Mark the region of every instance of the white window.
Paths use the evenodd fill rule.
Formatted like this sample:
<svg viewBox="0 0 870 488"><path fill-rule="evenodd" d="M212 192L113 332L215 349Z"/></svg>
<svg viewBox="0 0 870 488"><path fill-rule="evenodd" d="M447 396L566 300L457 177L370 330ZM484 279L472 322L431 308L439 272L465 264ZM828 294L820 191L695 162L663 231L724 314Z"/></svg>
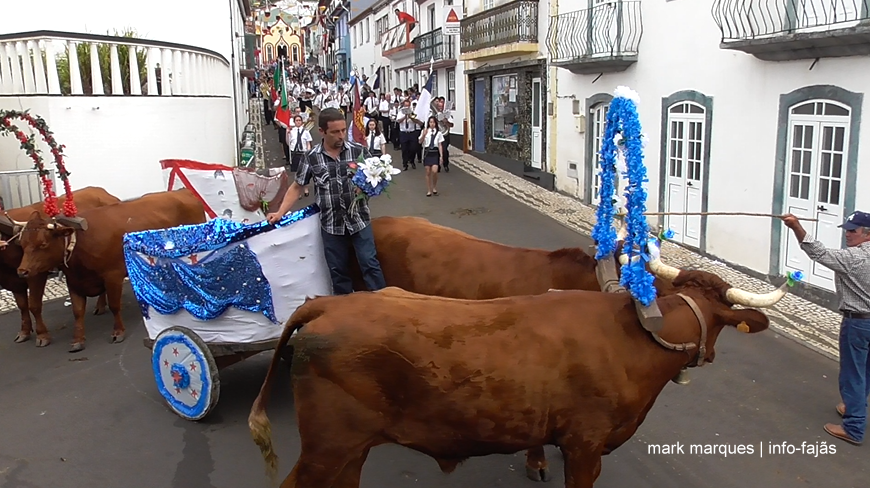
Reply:
<svg viewBox="0 0 870 488"><path fill-rule="evenodd" d="M353 48L357 46L357 40L356 33L357 27L356 25L352 27L351 35L353 44Z"/></svg>
<svg viewBox="0 0 870 488"><path fill-rule="evenodd" d="M507 75L493 76L491 89L492 99L492 129L493 139L506 141L517 142L519 126L517 119L517 90L518 86L516 73Z"/></svg>
<svg viewBox="0 0 870 488"><path fill-rule="evenodd" d="M273 47L271 43L267 43L266 46L266 61L270 63L273 61L274 57L274 52Z"/></svg>
<svg viewBox="0 0 870 488"><path fill-rule="evenodd" d="M494 0L484 0L483 5L484 10L488 10L494 7Z"/></svg>
<svg viewBox="0 0 870 488"><path fill-rule="evenodd" d="M600 154L602 146L607 112L609 107L609 103L601 103L594 106L590 109L590 113L591 125L589 134L592 138L592 151L594 162L592 180L592 196L591 201L593 205L599 205L600 201L600 189L601 181L600 177L601 163L601 159Z"/></svg>
<svg viewBox="0 0 870 488"><path fill-rule="evenodd" d="M365 29L366 33L365 34L365 38L367 43L370 42L370 19L366 17L365 22Z"/></svg>
<svg viewBox="0 0 870 488"><path fill-rule="evenodd" d="M705 140L705 126L706 112L704 107L694 102L682 101L668 107L667 147L666 162L667 167L665 203L667 212L686 213L702 213L703 191L703 164ZM676 215L665 217L665 226L675 232L674 240L699 249L701 242L701 217Z"/></svg>
<svg viewBox="0 0 870 488"><path fill-rule="evenodd" d="M447 69L447 101L455 104L456 100L455 99L455 69Z"/></svg>
<svg viewBox="0 0 870 488"><path fill-rule="evenodd" d="M429 31L435 30L438 24L436 20L435 13L435 5L431 5L428 9L428 21Z"/></svg>
<svg viewBox="0 0 870 488"><path fill-rule="evenodd" d="M842 232L837 227L845 218L846 153L848 148L851 116L850 108L830 100L811 100L791 107L789 113L788 136L784 195L786 212L802 217L816 218L818 222L804 222L804 227L809 235L831 248L840 248ZM804 271L808 283L833 291L833 273L827 268L808 259L788 232L784 233L785 259L785 271Z"/></svg>
<svg viewBox="0 0 870 488"><path fill-rule="evenodd" d="M386 31L388 30L389 26L389 21L388 16L384 16L376 21L376 35L375 42L380 43L381 38Z"/></svg>

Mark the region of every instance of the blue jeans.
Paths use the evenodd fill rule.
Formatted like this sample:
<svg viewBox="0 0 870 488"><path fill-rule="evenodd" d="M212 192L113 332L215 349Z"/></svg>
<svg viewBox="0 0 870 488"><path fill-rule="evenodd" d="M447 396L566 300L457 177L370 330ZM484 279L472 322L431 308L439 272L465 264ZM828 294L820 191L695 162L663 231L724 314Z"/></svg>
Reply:
<svg viewBox="0 0 870 488"><path fill-rule="evenodd" d="M334 235L322 230L325 257L328 265L333 286L333 292L337 295L349 294L354 291L350 273L350 251L353 246L364 281L369 290L374 291L387 287L377 256L372 227L369 225L355 234Z"/></svg>
<svg viewBox="0 0 870 488"><path fill-rule="evenodd" d="M870 395L870 383L868 379L870 375L870 362L867 357L870 352L870 319L852 319L844 318L841 326L839 340L840 363L839 384L840 393L845 407L846 413L843 418L843 428L848 435L857 441L863 441L866 425L867 400Z"/></svg>

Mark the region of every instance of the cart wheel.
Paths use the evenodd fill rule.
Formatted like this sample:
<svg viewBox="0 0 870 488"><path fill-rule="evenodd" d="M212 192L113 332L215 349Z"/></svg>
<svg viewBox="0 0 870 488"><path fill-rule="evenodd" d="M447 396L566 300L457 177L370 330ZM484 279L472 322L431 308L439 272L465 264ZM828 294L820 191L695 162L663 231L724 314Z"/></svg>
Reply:
<svg viewBox="0 0 870 488"><path fill-rule="evenodd" d="M152 351L152 366L158 390L172 410L182 418L195 421L204 418L218 402L220 390L219 372L214 359L207 345L196 333L184 327L173 326L160 333L154 343Z"/></svg>

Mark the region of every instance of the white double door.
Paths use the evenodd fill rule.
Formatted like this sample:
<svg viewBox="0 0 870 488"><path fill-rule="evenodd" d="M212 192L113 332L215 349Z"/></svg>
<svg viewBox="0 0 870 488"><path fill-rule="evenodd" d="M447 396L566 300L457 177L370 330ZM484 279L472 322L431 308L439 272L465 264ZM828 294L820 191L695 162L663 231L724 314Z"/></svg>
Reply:
<svg viewBox="0 0 870 488"><path fill-rule="evenodd" d="M788 150L786 155L785 196L784 210L797 216L818 219L818 222L804 221L802 225L808 233L827 247L837 249L841 247L842 229L836 227L843 222L845 215L844 205L846 177L846 150L848 146L848 119L844 117L826 117L822 114L792 115L789 123ZM833 273L829 268L811 261L800 248L799 244L791 232L784 228L782 247L785 251L782 266L784 273L790 271L802 271L807 283L829 290L834 291ZM818 112L823 112L822 107L830 107L830 104L819 104Z"/></svg>

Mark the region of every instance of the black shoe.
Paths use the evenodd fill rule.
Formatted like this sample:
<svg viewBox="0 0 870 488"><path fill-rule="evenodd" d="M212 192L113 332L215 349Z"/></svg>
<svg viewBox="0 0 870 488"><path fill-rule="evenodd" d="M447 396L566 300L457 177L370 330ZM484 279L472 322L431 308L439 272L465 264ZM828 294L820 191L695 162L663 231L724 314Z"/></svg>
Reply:
<svg viewBox="0 0 870 488"><path fill-rule="evenodd" d="M449 167L448 165L444 165L443 167L445 172L449 172Z"/></svg>
<svg viewBox="0 0 870 488"><path fill-rule="evenodd" d="M415 165L417 164L411 163L412 169L414 169L415 170L417 166Z"/></svg>

